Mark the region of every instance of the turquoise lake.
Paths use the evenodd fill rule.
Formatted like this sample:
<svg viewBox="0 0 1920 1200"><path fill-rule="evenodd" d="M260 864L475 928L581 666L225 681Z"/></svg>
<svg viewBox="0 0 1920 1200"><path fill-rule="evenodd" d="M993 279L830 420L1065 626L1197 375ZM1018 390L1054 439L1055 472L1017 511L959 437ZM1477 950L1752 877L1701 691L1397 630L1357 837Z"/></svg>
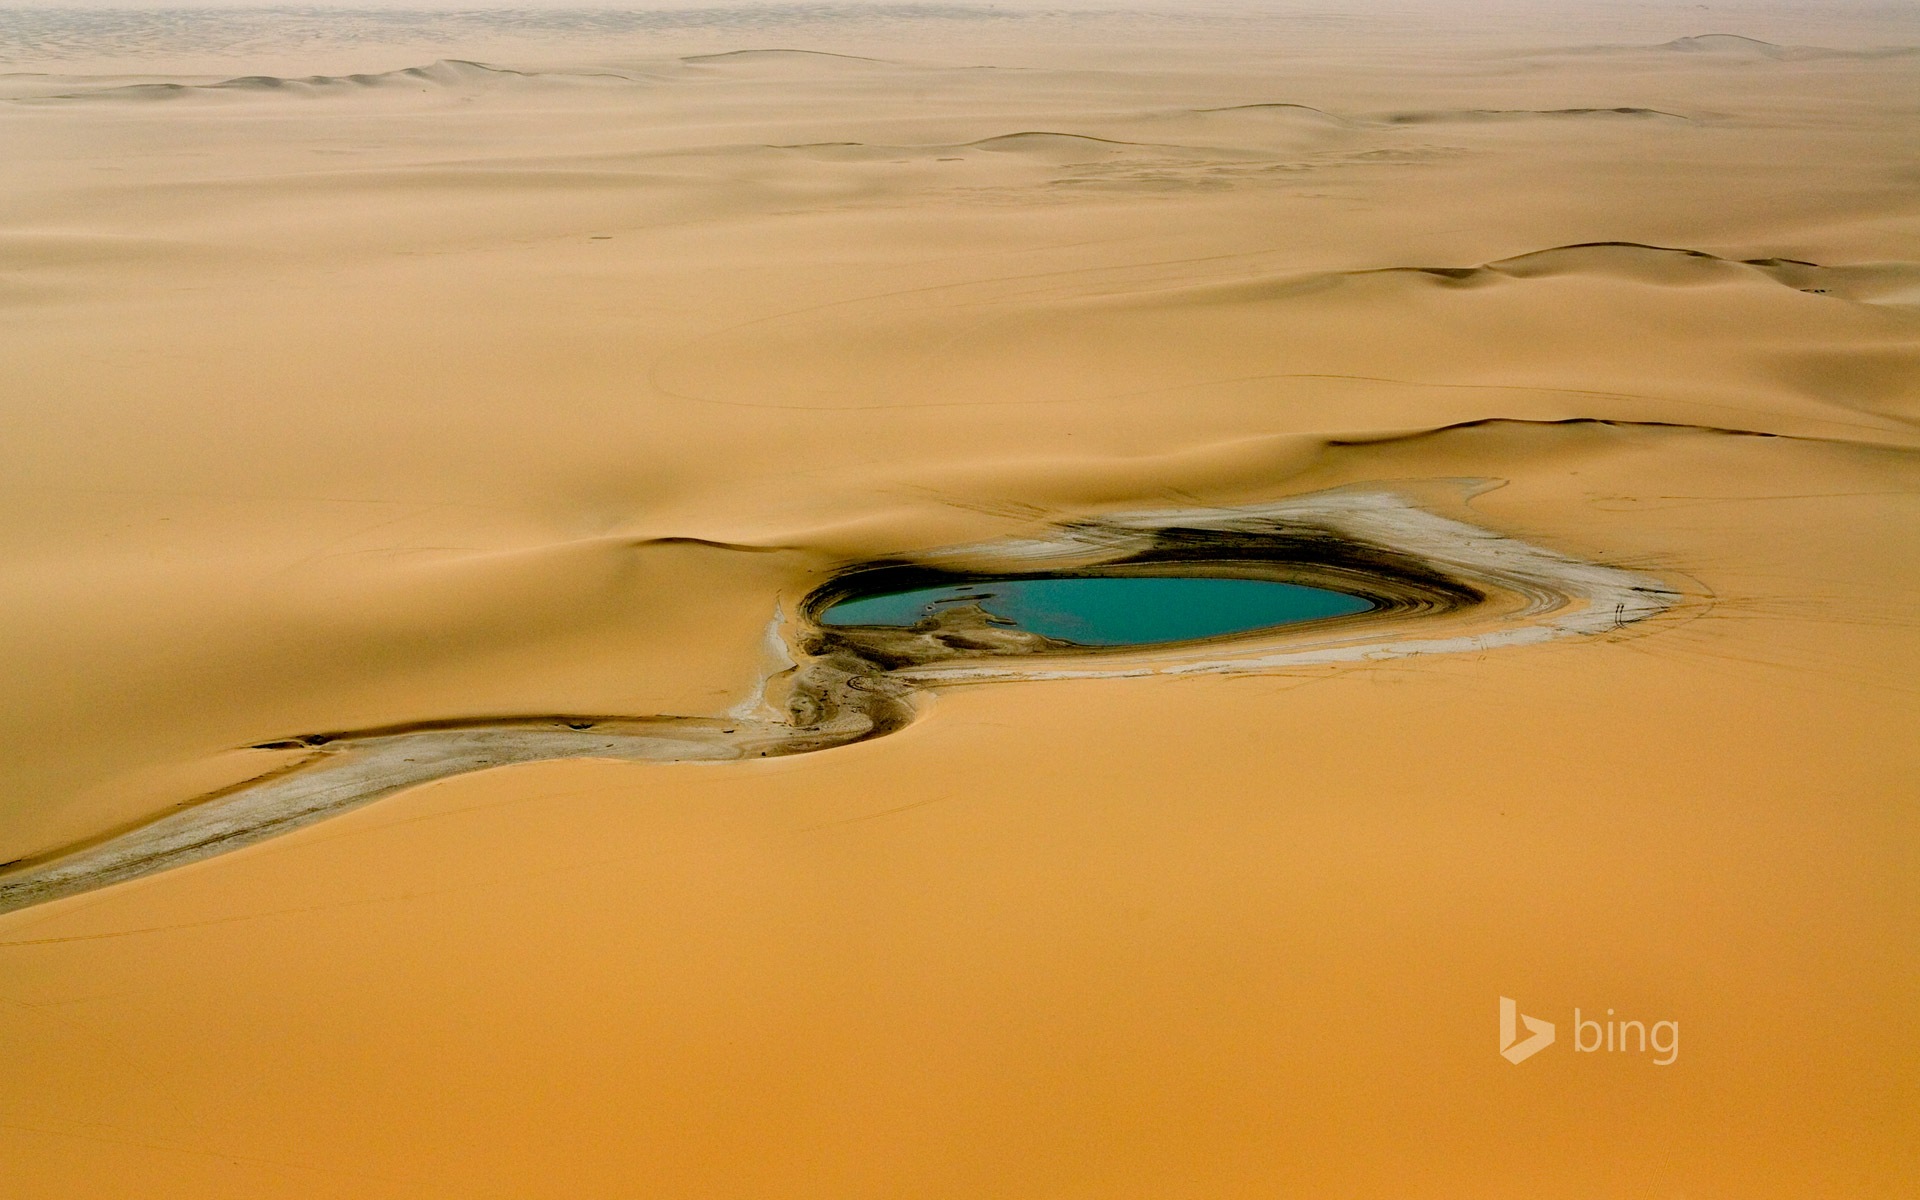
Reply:
<svg viewBox="0 0 1920 1200"><path fill-rule="evenodd" d="M1372 607L1371 602L1342 592L1266 580L1204 577L1109 576L1031 578L937 586L845 600L830 606L821 618L826 625L910 627L944 609L976 603L1007 626L1086 646L1146 645L1202 639L1363 612Z"/></svg>

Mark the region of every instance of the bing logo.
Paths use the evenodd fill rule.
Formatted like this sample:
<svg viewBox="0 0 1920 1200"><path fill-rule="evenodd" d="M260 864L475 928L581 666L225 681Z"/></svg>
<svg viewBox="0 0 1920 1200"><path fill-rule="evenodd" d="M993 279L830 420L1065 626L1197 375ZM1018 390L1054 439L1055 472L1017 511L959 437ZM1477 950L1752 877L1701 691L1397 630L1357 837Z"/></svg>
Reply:
<svg viewBox="0 0 1920 1200"><path fill-rule="evenodd" d="M1648 1024L1638 1020L1611 1020L1583 1019L1580 1008L1573 1009L1574 1053L1630 1053L1662 1055L1651 1059L1654 1065L1665 1066L1677 1061L1679 1050L1679 1022L1667 1019ZM1517 1065L1555 1043L1556 1026L1550 1022L1520 1013L1515 999L1499 996L1499 1054L1509 1062ZM1523 1024L1528 1035L1523 1041L1518 1034ZM1606 1009L1607 1018L1614 1017L1614 1008Z"/></svg>

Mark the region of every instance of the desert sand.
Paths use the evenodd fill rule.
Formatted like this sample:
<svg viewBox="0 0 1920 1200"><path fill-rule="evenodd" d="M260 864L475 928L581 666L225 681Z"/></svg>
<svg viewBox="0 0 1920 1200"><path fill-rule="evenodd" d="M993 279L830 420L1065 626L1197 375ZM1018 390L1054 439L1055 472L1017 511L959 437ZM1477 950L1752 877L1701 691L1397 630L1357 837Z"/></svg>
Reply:
<svg viewBox="0 0 1920 1200"><path fill-rule="evenodd" d="M1920 1175L1920 703L1920 49L1920 17L1900 5L1470 5L1182 11L851 8L372 15L19 11L0 21L0 590L0 1195L188 1197L1908 1197ZM1172 651L938 660L878 675L810 675L808 597L860 564L1078 562L1086 537L1263 521L1362 534L1475 585L1486 599ZM1678 1024L1676 1055L1582 1050L1574 1011ZM245 802L251 833L114 874L100 863L173 830L233 819ZM1558 1024L1557 1044L1516 1065L1495 1044L1498 998Z"/></svg>

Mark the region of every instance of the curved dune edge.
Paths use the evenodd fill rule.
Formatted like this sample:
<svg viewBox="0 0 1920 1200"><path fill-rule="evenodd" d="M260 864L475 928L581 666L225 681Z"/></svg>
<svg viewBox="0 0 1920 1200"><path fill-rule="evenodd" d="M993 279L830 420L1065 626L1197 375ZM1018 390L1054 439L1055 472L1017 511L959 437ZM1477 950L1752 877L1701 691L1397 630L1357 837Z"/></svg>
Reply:
<svg viewBox="0 0 1920 1200"><path fill-rule="evenodd" d="M851 570L810 593L791 622L776 618L770 635L791 665L762 681L751 700L725 717L549 717L437 723L290 739L263 748L312 748L311 756L135 828L19 863L0 878L0 912L8 912L139 878L265 840L426 782L496 766L572 757L665 762L721 762L813 752L884 735L911 722L919 689L976 682L1258 672L1530 645L1565 637L1603 634L1673 609L1683 595L1653 576L1581 560L1426 510L1398 493L1376 489L1340 489L1228 509L1169 509L1113 514L1067 524L1039 536L945 548ZM967 621L910 630L828 630L814 620L824 607L881 571L947 578L1023 572L1163 573L1200 563L1212 571L1340 586L1374 600L1374 611L1252 635L1149 651L1083 649Z"/></svg>

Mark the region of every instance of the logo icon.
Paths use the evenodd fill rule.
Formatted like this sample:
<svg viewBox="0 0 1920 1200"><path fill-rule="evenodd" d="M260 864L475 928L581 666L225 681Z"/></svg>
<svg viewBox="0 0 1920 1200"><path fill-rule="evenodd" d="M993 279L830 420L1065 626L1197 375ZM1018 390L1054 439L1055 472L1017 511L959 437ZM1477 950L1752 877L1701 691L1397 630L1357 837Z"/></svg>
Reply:
<svg viewBox="0 0 1920 1200"><path fill-rule="evenodd" d="M1511 1063L1517 1064L1553 1044L1555 1037L1555 1026L1550 1022L1519 1014L1516 1001L1502 995L1499 999L1500 1021L1500 1054ZM1530 1035L1525 1041L1518 1041L1518 1026L1524 1024Z"/></svg>

